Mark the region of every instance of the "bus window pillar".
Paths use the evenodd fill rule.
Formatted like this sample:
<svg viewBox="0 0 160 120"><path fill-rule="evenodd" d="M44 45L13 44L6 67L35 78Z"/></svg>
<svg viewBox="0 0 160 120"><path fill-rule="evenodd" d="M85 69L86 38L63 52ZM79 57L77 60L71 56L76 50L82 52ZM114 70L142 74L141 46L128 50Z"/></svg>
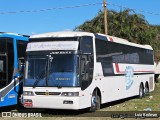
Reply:
<svg viewBox="0 0 160 120"><path fill-rule="evenodd" d="M15 38L14 38L13 42L14 52L14 69L13 76L14 76L19 72L18 67L18 61L17 48L17 42Z"/></svg>

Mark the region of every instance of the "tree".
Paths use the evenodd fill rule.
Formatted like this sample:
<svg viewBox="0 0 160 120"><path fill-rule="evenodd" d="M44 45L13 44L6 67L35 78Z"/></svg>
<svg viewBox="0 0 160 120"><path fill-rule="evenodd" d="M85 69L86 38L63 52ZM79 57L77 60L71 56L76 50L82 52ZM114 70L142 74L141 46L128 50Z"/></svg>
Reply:
<svg viewBox="0 0 160 120"><path fill-rule="evenodd" d="M156 33L160 33L160 26L152 26L150 25L142 14L136 14L133 10L129 9L126 9L126 10L118 12L111 10L108 11L108 34L114 36L126 39L132 42L140 44L147 44L151 45L154 49L155 55L155 59L156 61L160 60L159 49L160 51L160 34L158 38ZM96 16L91 20L89 20L85 22L81 25L75 28L76 29L82 30L88 32L99 33L103 33L104 35L104 24L103 19L104 21L104 16L102 11L99 11L97 16Z"/></svg>

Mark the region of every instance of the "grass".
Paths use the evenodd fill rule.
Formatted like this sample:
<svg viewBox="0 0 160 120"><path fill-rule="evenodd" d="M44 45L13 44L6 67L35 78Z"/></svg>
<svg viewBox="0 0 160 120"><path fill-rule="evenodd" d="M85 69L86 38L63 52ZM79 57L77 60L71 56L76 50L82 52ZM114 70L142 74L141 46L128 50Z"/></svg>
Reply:
<svg viewBox="0 0 160 120"><path fill-rule="evenodd" d="M141 99L136 97L134 97L118 101L119 102L113 102L103 106L102 104L102 108L103 107L100 111L145 111L143 110L148 108L152 110L150 111L160 111L160 94L159 96L160 92L160 83L156 83L155 88L155 90L154 91L149 93L148 95ZM154 98L150 99L150 97L151 96Z"/></svg>

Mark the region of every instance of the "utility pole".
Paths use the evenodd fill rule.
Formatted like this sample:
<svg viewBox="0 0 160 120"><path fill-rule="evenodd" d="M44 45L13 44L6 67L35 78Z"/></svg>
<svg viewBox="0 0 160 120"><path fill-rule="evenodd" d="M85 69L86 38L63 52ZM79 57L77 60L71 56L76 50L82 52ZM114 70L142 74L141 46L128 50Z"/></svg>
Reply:
<svg viewBox="0 0 160 120"><path fill-rule="evenodd" d="M106 0L103 0L104 13L104 24L105 34L108 34L108 28L107 15L107 5Z"/></svg>

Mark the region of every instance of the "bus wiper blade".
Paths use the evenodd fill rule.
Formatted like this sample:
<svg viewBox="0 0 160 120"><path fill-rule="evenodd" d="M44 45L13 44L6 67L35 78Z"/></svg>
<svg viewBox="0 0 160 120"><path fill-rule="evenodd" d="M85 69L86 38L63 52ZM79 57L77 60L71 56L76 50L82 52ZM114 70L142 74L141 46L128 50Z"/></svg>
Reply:
<svg viewBox="0 0 160 120"><path fill-rule="evenodd" d="M36 78L35 84L34 82L33 88L35 88L40 80L43 80L43 77L45 70L43 70L38 78L37 80ZM44 78L45 78L45 77L44 76Z"/></svg>
<svg viewBox="0 0 160 120"><path fill-rule="evenodd" d="M36 87L38 83L41 79L36 79L35 84L34 82L33 88L35 88Z"/></svg>
<svg viewBox="0 0 160 120"><path fill-rule="evenodd" d="M36 80L33 86L34 89L37 85L38 83L38 82L44 78L45 78L46 73L45 75L46 72L47 62L45 66L45 67L40 73L40 74ZM47 77L47 76L46 75L46 77Z"/></svg>

